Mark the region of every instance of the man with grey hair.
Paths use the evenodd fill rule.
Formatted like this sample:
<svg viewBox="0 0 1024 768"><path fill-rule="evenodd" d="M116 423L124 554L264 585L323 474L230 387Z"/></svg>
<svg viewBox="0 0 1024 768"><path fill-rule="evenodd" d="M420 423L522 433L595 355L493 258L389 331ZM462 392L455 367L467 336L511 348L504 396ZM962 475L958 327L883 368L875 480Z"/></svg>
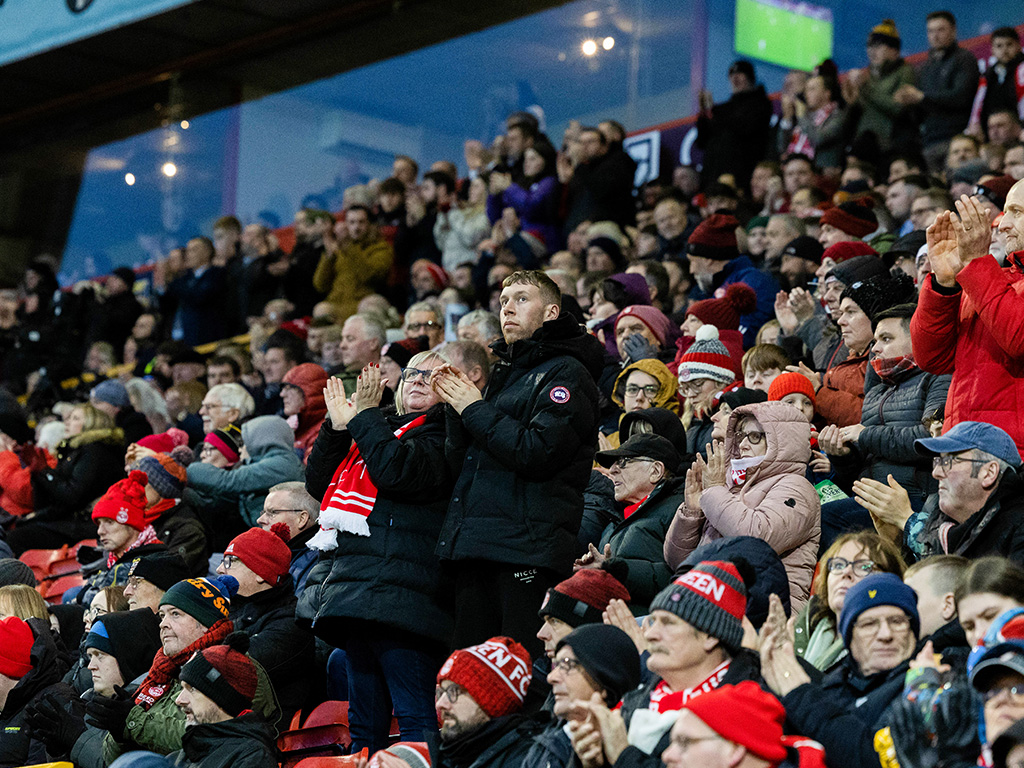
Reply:
<svg viewBox="0 0 1024 768"><path fill-rule="evenodd" d="M238 426L247 419L251 417L255 411L255 403L253 398L244 387L236 383L214 385L204 396L199 413L203 421L204 434L208 434L217 429L221 429L231 424Z"/></svg>
<svg viewBox="0 0 1024 768"><path fill-rule="evenodd" d="M490 369L490 362L486 351L479 343L461 339L445 343L441 351L451 362L454 367L466 374L472 383L482 392L486 386Z"/></svg>
<svg viewBox="0 0 1024 768"><path fill-rule="evenodd" d="M775 214L770 217L765 232L767 245L764 255L764 262L766 266L774 265L777 269L780 264L783 251L789 242L806 233L806 229L800 219L791 214Z"/></svg>
<svg viewBox="0 0 1024 768"><path fill-rule="evenodd" d="M490 347L491 343L503 337L499 318L493 313L484 309L477 309L468 313L460 319L457 328L457 335L460 340L472 341L484 348L490 362L494 363L497 359Z"/></svg>
<svg viewBox="0 0 1024 768"><path fill-rule="evenodd" d="M429 301L419 301L409 307L405 315L403 330L406 338L415 338L421 336L427 336L429 348L434 349L444 341L444 325L443 318L436 303Z"/></svg>
<svg viewBox="0 0 1024 768"><path fill-rule="evenodd" d="M257 525L268 532L275 523L284 523L288 526L291 537L287 543L291 551L291 560L289 571L293 579L296 597L300 594L305 585L310 571L317 558L317 551L309 549L306 545L318 529L318 519L320 502L308 493L304 481L287 481L271 487L264 502L263 512L256 521Z"/></svg>
<svg viewBox="0 0 1024 768"><path fill-rule="evenodd" d="M358 375L365 366L379 362L381 349L386 341L386 332L376 317L368 314L354 314L347 319L342 328L342 336L339 346L340 358L343 369L335 374L342 382L347 396L354 394Z"/></svg>

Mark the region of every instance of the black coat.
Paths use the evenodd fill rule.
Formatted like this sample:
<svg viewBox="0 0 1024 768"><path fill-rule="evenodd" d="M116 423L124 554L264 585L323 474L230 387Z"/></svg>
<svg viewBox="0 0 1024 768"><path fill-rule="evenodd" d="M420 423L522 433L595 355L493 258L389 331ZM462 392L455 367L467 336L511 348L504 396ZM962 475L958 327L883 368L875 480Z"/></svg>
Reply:
<svg viewBox="0 0 1024 768"><path fill-rule="evenodd" d="M732 174L741 190L747 187L755 165L765 157L768 145L772 107L763 86L758 85L750 90L734 94L728 101L714 105L710 115L701 113L697 122L698 132L696 146L704 152L703 176L707 182L714 181L723 174Z"/></svg>
<svg viewBox="0 0 1024 768"><path fill-rule="evenodd" d="M49 520L67 519L85 510L89 503L103 495L109 487L123 477L124 447L119 441L112 438L84 444L76 448L62 448L58 450L58 462L54 468L32 472L34 506L38 518Z"/></svg>
<svg viewBox="0 0 1024 768"><path fill-rule="evenodd" d="M167 756L167 764L179 768L277 768L276 732L260 715L250 712L239 717L216 724L202 724L188 727L182 738L182 749Z"/></svg>
<svg viewBox="0 0 1024 768"><path fill-rule="evenodd" d="M205 576L209 569L209 557L211 552L207 538L206 529L189 503L182 501L171 509L163 513L152 525L159 538L169 550L177 552L185 561L191 574L198 577Z"/></svg>
<svg viewBox="0 0 1024 768"><path fill-rule="evenodd" d="M182 340L188 345L193 346L222 339L226 336L227 325L223 314L224 302L227 296L226 268L210 266L197 278L191 270L168 284L165 295L169 300L176 301L183 334Z"/></svg>
<svg viewBox="0 0 1024 768"><path fill-rule="evenodd" d="M152 427L146 417L129 406L120 410L115 419L115 425L124 432L124 441L126 445L134 443L147 436L152 434Z"/></svg>
<svg viewBox="0 0 1024 768"><path fill-rule="evenodd" d="M278 584L268 590L246 597L237 594L231 601L230 617L237 631L244 632L250 639L248 654L263 666L277 695L282 711L282 722L288 722L293 714L306 703L308 692L313 686L315 676L322 671L316 666L314 658L315 643L312 634L297 625L295 617L296 601L291 575L286 573Z"/></svg>
<svg viewBox="0 0 1024 768"><path fill-rule="evenodd" d="M1018 99L1016 93L1016 82L1017 70L1024 62L1024 53L1020 53L1003 69L1004 73L1001 82L999 71L995 65L989 67L985 74L986 90L981 109L980 122L982 127L987 129L987 121L989 116L995 112L1007 110L1017 113L1018 109Z"/></svg>
<svg viewBox="0 0 1024 768"><path fill-rule="evenodd" d="M683 500L684 488L684 477L677 477L660 482L651 492L649 496L628 518L609 524L604 531L597 548L603 552L605 545L611 544L613 560L623 562L629 567L624 583L630 594L630 607L641 615L648 613L648 607L654 598L671 580L672 572L664 558L664 543L670 523Z"/></svg>
<svg viewBox="0 0 1024 768"><path fill-rule="evenodd" d="M568 183L567 192L568 209L564 230L566 236L584 221L613 221L623 227L635 223L635 204L632 197L636 163L622 148L612 148L604 155L577 167Z"/></svg>
<svg viewBox="0 0 1024 768"><path fill-rule="evenodd" d="M445 430L442 406L427 411L425 423L407 431L397 440L393 431L421 414L385 415L380 409L366 409L351 420L346 431L335 431L326 420L310 453L307 468L307 489L314 498L322 498L354 439L379 494L368 519L370 537L338 532L338 548L322 554L310 572L297 611L298 619L332 645L342 639L351 619L370 621L446 644L453 630L452 617L444 607L440 562L434 552L451 488L450 473L444 455Z"/></svg>
<svg viewBox="0 0 1024 768"><path fill-rule="evenodd" d="M460 418L450 408L446 452L453 469L459 473L436 551L443 558L453 560L475 559L568 572L574 558L575 543L582 516L583 492L589 480L597 439L597 377L602 369L603 349L597 339L586 334L574 319L565 314L545 324L531 337L508 346L503 340L491 345L500 360L494 366L484 399L465 408Z"/></svg>
<svg viewBox="0 0 1024 768"><path fill-rule="evenodd" d="M532 737L539 733L542 727L539 723L518 714L513 714L492 719L476 730L451 742L438 744L432 740L432 734L428 734L430 748L431 764L434 768L521 768L524 759L532 744Z"/></svg>

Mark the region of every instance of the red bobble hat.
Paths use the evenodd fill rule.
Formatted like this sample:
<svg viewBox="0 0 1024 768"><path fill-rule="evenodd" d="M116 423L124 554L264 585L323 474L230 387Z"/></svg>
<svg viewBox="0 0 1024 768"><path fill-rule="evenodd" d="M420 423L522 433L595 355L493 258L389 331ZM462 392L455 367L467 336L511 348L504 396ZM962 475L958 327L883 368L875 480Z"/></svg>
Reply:
<svg viewBox="0 0 1024 768"><path fill-rule="evenodd" d="M866 243L862 241L846 241L844 242L836 243L825 250L822 256L822 263L827 259L831 259L836 265L850 259L859 256L870 255L877 256L878 254L876 250Z"/></svg>
<svg viewBox="0 0 1024 768"><path fill-rule="evenodd" d="M166 432L152 435L148 435L138 440L137 445L154 451L158 453L170 453L176 446L187 446L189 441L188 434L183 430L176 428L170 428Z"/></svg>
<svg viewBox="0 0 1024 768"><path fill-rule="evenodd" d="M783 742L783 724L785 720L785 710L777 698L766 692L755 683L748 680L735 685L723 685L689 701L682 708L691 712L724 739L743 746L754 755L774 765L782 762L787 757L787 750Z"/></svg>
<svg viewBox="0 0 1024 768"><path fill-rule="evenodd" d="M698 225L688 239L687 253L715 260L730 260L739 256L736 235L736 230L740 225L736 218L727 214L713 214Z"/></svg>
<svg viewBox="0 0 1024 768"><path fill-rule="evenodd" d="M815 391L809 379L801 373L793 372L786 372L775 378L769 388L768 401L781 401L783 397L795 393L805 394L813 405L816 405Z"/></svg>
<svg viewBox="0 0 1024 768"><path fill-rule="evenodd" d="M596 569L583 569L548 590L538 614L542 618L549 615L563 621L574 628L587 623L601 623L603 613L612 599L620 599L628 603L631 599L628 591L624 585L607 571Z"/></svg>
<svg viewBox="0 0 1024 768"><path fill-rule="evenodd" d="M446 661L438 673L437 682L447 680L464 688L487 715L494 718L518 711L522 706L531 680L532 660L527 650L520 644L508 637L494 637L479 645L455 651Z"/></svg>
<svg viewBox="0 0 1024 768"><path fill-rule="evenodd" d="M695 341L679 359L678 368L678 381L682 383L701 378L709 378L724 384L730 383L736 378L731 357L725 345L720 341L717 327L710 325L704 325L697 331Z"/></svg>
<svg viewBox="0 0 1024 768"><path fill-rule="evenodd" d="M753 312L756 307L757 297L753 289L743 283L734 283L726 287L723 297L697 301L686 310L687 315L693 315L706 324L712 325L721 330L738 330L740 316Z"/></svg>
<svg viewBox="0 0 1024 768"><path fill-rule="evenodd" d="M878 229L878 220L869 203L858 200L844 203L829 209L823 214L820 221L822 225L828 224L853 237L863 238Z"/></svg>
<svg viewBox="0 0 1024 768"><path fill-rule="evenodd" d="M34 637L31 627L23 620L13 615L0 620L0 674L15 679L20 679L33 669L31 661L31 649L34 642Z"/></svg>
<svg viewBox="0 0 1024 768"><path fill-rule="evenodd" d="M129 526L141 532L147 526L146 513L147 502L145 488L149 478L144 471L132 470L126 479L117 482L96 502L91 517L94 522L104 518L111 519L121 524Z"/></svg>
<svg viewBox="0 0 1024 768"><path fill-rule="evenodd" d="M287 543L290 538L290 531L286 523L275 523L269 531L257 527L250 529L235 537L229 544L224 554L236 557L259 577L272 586L277 584L284 575L288 572L291 560L291 551Z"/></svg>

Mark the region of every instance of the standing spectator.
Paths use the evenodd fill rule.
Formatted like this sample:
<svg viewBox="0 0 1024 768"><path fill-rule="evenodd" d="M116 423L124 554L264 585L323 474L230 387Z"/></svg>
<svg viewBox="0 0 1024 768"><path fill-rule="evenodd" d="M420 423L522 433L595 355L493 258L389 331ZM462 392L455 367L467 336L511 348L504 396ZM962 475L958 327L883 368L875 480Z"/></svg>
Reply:
<svg viewBox="0 0 1024 768"><path fill-rule="evenodd" d="M91 307L90 318L91 327L87 339L110 342L117 351L122 349L143 309L133 293L136 276L130 267L119 267L108 276L101 291L96 294L96 303Z"/></svg>
<svg viewBox="0 0 1024 768"><path fill-rule="evenodd" d="M941 10L927 14L928 59L918 72L918 85L903 84L893 95L895 101L902 105L918 105L924 113L921 129L924 155L931 170L936 173L942 170L949 142L952 137L964 131L971 115L971 105L978 86L979 74L975 55L957 44L956 20L952 12Z"/></svg>
<svg viewBox="0 0 1024 768"><path fill-rule="evenodd" d="M1022 103L1024 96L1024 88L1019 84L1018 70L1024 61L1019 35L1015 27L1000 27L991 33L991 54L995 60L980 79L971 114L970 124L975 133L987 127L989 116L1002 110L1009 110L1023 118Z"/></svg>
<svg viewBox="0 0 1024 768"><path fill-rule="evenodd" d="M567 213L563 231L566 237L583 222L611 221L623 227L634 223L635 218L632 194L636 163L622 148L611 149L606 138L597 127L582 127L579 132L580 160L574 169L563 156L559 161L559 180L567 186Z"/></svg>
<svg viewBox="0 0 1024 768"><path fill-rule="evenodd" d="M782 103L783 111L780 123L778 152L783 156L794 153L806 155L823 171L832 169L837 170L843 166L847 135L847 117L838 81L830 75L818 74L808 79L803 91L803 102L795 96L783 96ZM806 182L796 189L813 185ZM797 190L788 193L792 196Z"/></svg>
<svg viewBox="0 0 1024 768"><path fill-rule="evenodd" d="M164 299L176 302L177 311L174 335L190 347L224 338L226 334L226 326L222 311L227 289L227 279L224 267L213 265L214 247L209 238L197 237L188 241L185 251L185 273L166 285L166 268L164 262L158 262L153 276L154 286Z"/></svg>
<svg viewBox="0 0 1024 768"><path fill-rule="evenodd" d="M919 308L910 326L915 359L924 370L936 374L953 374L946 409L946 429L963 420L986 421L1005 430L1024 453L1024 411L1008 404L1007 398L1024 391L1017 371L1021 357L1020 328L1024 327L1024 302L1021 298L1024 274L1018 251L1024 250L1024 182L1018 182L1010 189L998 230L1005 238L1009 264L1002 268L989 253L991 226L978 198L963 198L956 203L960 217L948 212L940 213L928 232L928 252L933 274L920 287Z"/></svg>
<svg viewBox="0 0 1024 768"><path fill-rule="evenodd" d="M359 300L373 293L382 285L394 258L392 249L371 225L369 209L360 205L353 205L345 213L344 225L345 237L340 243L331 238L325 239L325 249L313 277L313 285L317 291L326 294L325 301L333 305L340 316L345 317L356 313Z"/></svg>
<svg viewBox="0 0 1024 768"><path fill-rule="evenodd" d="M324 293L314 286L314 277L326 248L325 239L330 233L334 223L334 218L329 212L310 208L303 208L294 217L295 244L290 255L290 263L283 281L285 295L294 305L299 316L305 316L311 314L315 305L324 298Z"/></svg>
<svg viewBox="0 0 1024 768"><path fill-rule="evenodd" d="M487 204L487 215L493 225L501 219L505 208L512 207L521 221L523 230L538 235L543 241L549 251L554 251L562 241L558 218L559 193L561 189L556 172L556 154L549 143L539 142L523 152L523 178L513 182L512 175L493 172L490 177Z"/></svg>
<svg viewBox="0 0 1024 768"><path fill-rule="evenodd" d="M698 132L697 147L704 152L704 183L716 182L722 174L731 174L739 188L747 188L755 165L764 158L768 148L772 107L763 86L757 83L753 63L738 59L729 66L728 76L731 92L731 98L722 104L713 104L712 97L708 91L700 91L700 111L697 124Z"/></svg>
<svg viewBox="0 0 1024 768"><path fill-rule="evenodd" d="M468 194L465 201L457 198L460 204L439 212L434 227L435 242L442 253L442 265L449 273L465 262L475 263L479 256L477 246L491 234L491 226L485 208L487 200L487 182L480 176L468 182Z"/></svg>
<svg viewBox="0 0 1024 768"><path fill-rule="evenodd" d="M297 597L305 587L310 571L317 559L317 550L307 547L308 542L318 530L318 522L320 502L306 491L304 481L289 481L273 486L265 499L263 512L255 523L268 532L277 521L288 525L290 536L288 541L291 557L289 569Z"/></svg>
<svg viewBox="0 0 1024 768"><path fill-rule="evenodd" d="M539 605L546 589L561 580L571 566L582 510L582 493L588 481L597 437L596 407L598 392L594 381L601 371L604 353L598 340L584 333L574 318L560 313L561 293L543 272L520 271L505 279L501 295L503 341L493 346L502 363L495 367L485 398L468 378L449 368L434 374L432 386L451 408L447 448L451 465L460 470L438 545L438 555L451 562L456 586L455 645L465 645L500 630L521 638L529 638L534 620L530 606Z"/></svg>

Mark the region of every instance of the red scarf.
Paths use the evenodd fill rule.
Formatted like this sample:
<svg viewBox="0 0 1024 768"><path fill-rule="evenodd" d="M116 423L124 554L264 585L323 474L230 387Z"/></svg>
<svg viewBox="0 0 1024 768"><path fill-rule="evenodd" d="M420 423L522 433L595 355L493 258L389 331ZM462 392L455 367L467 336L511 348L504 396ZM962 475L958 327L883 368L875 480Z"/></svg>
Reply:
<svg viewBox="0 0 1024 768"><path fill-rule="evenodd" d="M627 505L624 510L624 519L628 519L642 504L646 502L650 494L646 494L644 498L634 504Z"/></svg>
<svg viewBox="0 0 1024 768"><path fill-rule="evenodd" d="M691 700L718 687L729 669L730 661L726 660L718 667L703 681L697 685L682 691L672 691L664 680L660 681L652 692L648 708L659 713L681 710L683 706Z"/></svg>
<svg viewBox="0 0 1024 768"><path fill-rule="evenodd" d="M792 137L785 154L803 154L812 159L815 157L815 148L808 136L797 126L793 129ZM811 121L819 129L838 106L837 102L830 102L823 107L815 111L811 116Z"/></svg>
<svg viewBox="0 0 1024 768"><path fill-rule="evenodd" d="M121 555L117 555L113 552L108 553L106 564L108 570L114 566L119 559L129 552L137 548L146 544L157 543L161 543L152 525L147 524L145 528L140 533L136 540L123 551Z"/></svg>
<svg viewBox="0 0 1024 768"><path fill-rule="evenodd" d="M153 663L147 676L137 690L135 703L148 711L167 691L178 676L180 669L196 652L215 645L219 645L234 629L233 623L228 619L220 619L207 630L200 638L172 657L167 657L162 648L157 651Z"/></svg>
<svg viewBox="0 0 1024 768"><path fill-rule="evenodd" d="M371 536L367 520L375 505L377 490L361 456L354 439L347 454L339 465L322 501L319 518L320 530L309 540L307 547L327 552L336 548L338 530L361 536ZM401 438L404 433L425 423L426 415L422 414L394 431L395 438Z"/></svg>
<svg viewBox="0 0 1024 768"><path fill-rule="evenodd" d="M152 524L165 512L175 507L181 500L172 498L170 499L162 499L144 510L144 518L146 522Z"/></svg>
<svg viewBox="0 0 1024 768"><path fill-rule="evenodd" d="M904 374L919 370L912 354L893 358L874 358L871 363L873 368L882 381L888 384L893 384L906 378Z"/></svg>
<svg viewBox="0 0 1024 768"><path fill-rule="evenodd" d="M1007 69L1005 77L1010 78L1014 81L1018 115L1024 121L1024 66L1018 64L1014 70ZM979 81L979 85L972 108L969 125L976 125L981 123L981 113L987 90L987 75L982 75Z"/></svg>

